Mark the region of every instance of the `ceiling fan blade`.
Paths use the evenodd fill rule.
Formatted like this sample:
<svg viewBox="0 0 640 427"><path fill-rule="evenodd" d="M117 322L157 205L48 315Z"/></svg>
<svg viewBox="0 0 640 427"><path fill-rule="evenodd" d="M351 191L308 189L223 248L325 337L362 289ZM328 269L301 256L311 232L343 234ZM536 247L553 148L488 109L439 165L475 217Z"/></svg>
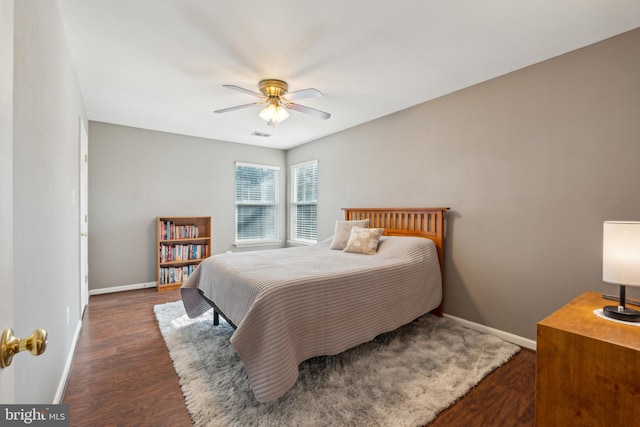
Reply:
<svg viewBox="0 0 640 427"><path fill-rule="evenodd" d="M284 95L284 98L288 100L294 100L306 98L316 98L324 96L319 90L312 88L300 90L299 91L289 92Z"/></svg>
<svg viewBox="0 0 640 427"><path fill-rule="evenodd" d="M286 107L293 110L313 116L317 118L325 120L330 118L331 114L319 110L293 103L285 103Z"/></svg>
<svg viewBox="0 0 640 427"><path fill-rule="evenodd" d="M258 97L263 98L265 98L265 96L259 93L234 85L230 85L226 84L221 86L223 86L223 87L234 90L242 92L248 94Z"/></svg>
<svg viewBox="0 0 640 427"><path fill-rule="evenodd" d="M222 109L214 111L214 113L224 113L237 110L260 105L263 103L257 102L253 103L236 106Z"/></svg>

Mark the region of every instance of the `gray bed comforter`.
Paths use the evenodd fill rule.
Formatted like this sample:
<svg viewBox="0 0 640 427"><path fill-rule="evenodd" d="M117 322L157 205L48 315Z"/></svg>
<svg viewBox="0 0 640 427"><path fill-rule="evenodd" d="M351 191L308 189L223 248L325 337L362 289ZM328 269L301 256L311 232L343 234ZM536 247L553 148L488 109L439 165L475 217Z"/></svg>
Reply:
<svg viewBox="0 0 640 427"><path fill-rule="evenodd" d="M382 237L376 255L353 254L330 249L330 239L313 246L216 255L202 262L181 289L184 306L189 316L195 318L211 308L199 291L212 300L237 327L231 338L231 343L243 361L256 399L261 402L271 401L284 395L297 381L299 363L314 356L332 355L373 339L376 335L396 329L437 307L442 299L442 283L436 247L432 240L416 237Z"/></svg>

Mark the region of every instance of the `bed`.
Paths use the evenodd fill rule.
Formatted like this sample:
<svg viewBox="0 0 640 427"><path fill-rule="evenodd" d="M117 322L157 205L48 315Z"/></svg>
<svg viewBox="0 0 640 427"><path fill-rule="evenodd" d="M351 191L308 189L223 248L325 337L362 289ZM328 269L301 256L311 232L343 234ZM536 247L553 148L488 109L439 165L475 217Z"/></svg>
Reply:
<svg viewBox="0 0 640 427"><path fill-rule="evenodd" d="M298 377L298 364L311 357L336 354L372 339L379 334L393 330L430 311L442 315L442 272L444 264L444 218L447 208L368 209L344 208L344 221L336 221L336 235L312 246L215 255L202 262L181 288L182 300L188 315L194 318L213 308L215 323L220 314L236 329L230 341L244 363L256 400L266 402L280 398L294 385ZM381 235L377 244L370 242L376 254L366 255L359 252L369 249L354 244L359 243L353 236ZM351 235L342 251L337 238L343 235L345 226Z"/></svg>

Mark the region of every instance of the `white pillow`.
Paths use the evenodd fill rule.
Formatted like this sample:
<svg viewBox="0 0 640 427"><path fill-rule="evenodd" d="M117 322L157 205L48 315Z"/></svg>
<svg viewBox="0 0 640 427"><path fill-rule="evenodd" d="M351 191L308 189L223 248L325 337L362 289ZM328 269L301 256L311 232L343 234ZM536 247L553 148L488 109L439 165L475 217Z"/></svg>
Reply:
<svg viewBox="0 0 640 427"><path fill-rule="evenodd" d="M372 255L377 253L378 242L384 230L383 228L368 228L352 227L350 237L346 246L344 252Z"/></svg>
<svg viewBox="0 0 640 427"><path fill-rule="evenodd" d="M345 248L350 237L352 227L356 226L358 227L367 228L369 225L369 218L364 220L340 221L336 221L333 239L331 246L331 249L343 250Z"/></svg>

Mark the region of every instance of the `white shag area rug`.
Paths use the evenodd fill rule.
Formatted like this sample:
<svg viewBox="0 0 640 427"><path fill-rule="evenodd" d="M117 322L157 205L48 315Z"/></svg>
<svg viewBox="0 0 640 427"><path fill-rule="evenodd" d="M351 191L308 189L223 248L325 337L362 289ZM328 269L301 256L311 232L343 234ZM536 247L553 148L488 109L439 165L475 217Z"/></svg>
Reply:
<svg viewBox="0 0 640 427"><path fill-rule="evenodd" d="M264 404L255 400L242 362L229 342L233 329L220 318L220 326L213 326L211 310L197 319L188 319L181 301L154 306L159 326L178 374L188 410L195 426L420 426L427 423L465 394L484 377L519 351L519 347L493 336L479 333L461 326L453 320L427 315L395 331L379 336L374 340L334 356L317 357L304 362L299 366L300 376L294 387L278 400Z"/></svg>

